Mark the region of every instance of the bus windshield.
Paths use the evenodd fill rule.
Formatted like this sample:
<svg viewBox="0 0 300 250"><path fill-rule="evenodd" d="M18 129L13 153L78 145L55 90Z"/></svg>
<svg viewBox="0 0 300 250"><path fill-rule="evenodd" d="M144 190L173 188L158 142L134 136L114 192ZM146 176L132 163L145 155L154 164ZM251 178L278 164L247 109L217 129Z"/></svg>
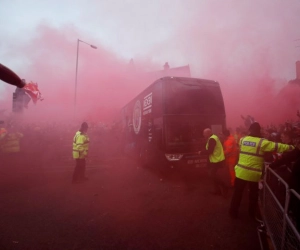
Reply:
<svg viewBox="0 0 300 250"><path fill-rule="evenodd" d="M178 115L170 115L165 117L165 123L166 145L169 150L171 148L176 151L175 148L176 148L181 152L188 151L186 152L200 150L200 147L203 146L204 140L202 132L205 127L199 116L183 115L184 116Z"/></svg>
<svg viewBox="0 0 300 250"><path fill-rule="evenodd" d="M173 79L168 82L165 86L165 99L166 97L165 108L166 114L200 114L204 115L213 114L225 114L223 100L219 84L209 81L202 80L177 79Z"/></svg>

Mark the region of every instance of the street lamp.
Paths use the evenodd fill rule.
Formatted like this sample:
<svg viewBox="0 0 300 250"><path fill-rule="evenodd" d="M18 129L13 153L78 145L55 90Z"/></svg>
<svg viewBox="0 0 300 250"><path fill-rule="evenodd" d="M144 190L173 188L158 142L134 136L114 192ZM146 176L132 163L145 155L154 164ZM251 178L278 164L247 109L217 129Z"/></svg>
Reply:
<svg viewBox="0 0 300 250"><path fill-rule="evenodd" d="M78 67L78 63L79 47L79 42L80 42L84 43L90 46L91 48L96 49L97 49L97 47L93 45L83 41L79 39L77 39L77 51L76 66L75 84L75 88L74 103L74 116L76 112L76 108L77 94L77 79Z"/></svg>

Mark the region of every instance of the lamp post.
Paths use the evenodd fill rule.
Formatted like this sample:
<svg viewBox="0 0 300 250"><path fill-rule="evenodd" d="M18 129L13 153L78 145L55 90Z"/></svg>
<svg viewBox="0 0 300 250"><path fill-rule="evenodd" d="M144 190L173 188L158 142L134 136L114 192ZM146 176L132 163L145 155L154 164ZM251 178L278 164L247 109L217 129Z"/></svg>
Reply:
<svg viewBox="0 0 300 250"><path fill-rule="evenodd" d="M78 63L79 47L79 42L85 43L86 44L90 46L91 48L96 49L97 49L97 47L93 45L83 41L79 39L77 39L77 50L76 65L75 83L75 88L74 103L74 116L76 112L77 96L77 79L78 67Z"/></svg>

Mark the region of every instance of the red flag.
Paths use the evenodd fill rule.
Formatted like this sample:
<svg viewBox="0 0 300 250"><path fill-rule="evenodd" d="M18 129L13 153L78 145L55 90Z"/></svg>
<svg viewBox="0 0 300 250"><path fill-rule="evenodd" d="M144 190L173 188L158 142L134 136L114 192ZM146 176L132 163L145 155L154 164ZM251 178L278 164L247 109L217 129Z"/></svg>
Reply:
<svg viewBox="0 0 300 250"><path fill-rule="evenodd" d="M41 101L45 99L42 97L41 93L38 88L38 84L37 83L29 82L31 83L27 83L23 88L26 92L31 98L35 105L38 100L40 100Z"/></svg>

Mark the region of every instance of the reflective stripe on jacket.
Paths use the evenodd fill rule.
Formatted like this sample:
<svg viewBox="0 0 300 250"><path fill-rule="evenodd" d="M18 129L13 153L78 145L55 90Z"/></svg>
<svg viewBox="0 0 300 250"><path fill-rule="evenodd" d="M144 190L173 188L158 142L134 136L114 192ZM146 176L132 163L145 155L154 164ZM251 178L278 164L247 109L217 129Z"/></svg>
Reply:
<svg viewBox="0 0 300 250"><path fill-rule="evenodd" d="M23 136L23 134L21 133L15 132L17 133L8 133L4 138L1 143L1 149L3 153L9 153L20 152L20 140Z"/></svg>
<svg viewBox="0 0 300 250"><path fill-rule="evenodd" d="M77 131L74 137L73 142L73 158L76 159L85 159L88 153L89 143L89 138L85 133L84 135L81 131Z"/></svg>
<svg viewBox="0 0 300 250"><path fill-rule="evenodd" d="M258 182L261 178L263 168L264 164L264 152L278 152L280 153L294 149L294 147L286 144L278 143L273 142L263 138L254 137L250 136L247 136L240 139L240 145L239 160L235 168L236 177L244 180L249 181Z"/></svg>
<svg viewBox="0 0 300 250"><path fill-rule="evenodd" d="M223 148L222 144L217 136L213 134L208 140L206 144L206 149L208 149L208 143L211 138L215 140L216 141L216 145L212 154L209 155L209 161L212 163L217 163L223 161L225 158L223 150Z"/></svg>

